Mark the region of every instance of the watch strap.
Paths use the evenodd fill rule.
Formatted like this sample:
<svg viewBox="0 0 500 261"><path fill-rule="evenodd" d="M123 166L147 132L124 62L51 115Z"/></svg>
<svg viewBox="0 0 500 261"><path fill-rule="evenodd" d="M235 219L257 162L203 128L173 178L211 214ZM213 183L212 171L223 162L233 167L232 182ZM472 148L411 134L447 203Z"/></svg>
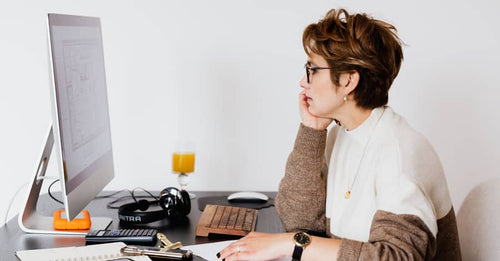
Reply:
<svg viewBox="0 0 500 261"><path fill-rule="evenodd" d="M301 259L302 253L304 248L301 246L295 245L294 250L292 256L292 261L300 261Z"/></svg>

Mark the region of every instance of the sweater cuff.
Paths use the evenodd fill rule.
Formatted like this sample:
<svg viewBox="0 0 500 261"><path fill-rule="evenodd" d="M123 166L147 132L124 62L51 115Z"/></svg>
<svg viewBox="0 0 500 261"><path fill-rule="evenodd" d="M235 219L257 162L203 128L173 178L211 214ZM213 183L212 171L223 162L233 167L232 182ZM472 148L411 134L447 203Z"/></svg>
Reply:
<svg viewBox="0 0 500 261"><path fill-rule="evenodd" d="M349 260L358 260L359 258L363 242L346 239L342 239L341 242L338 253L337 258L338 261Z"/></svg>
<svg viewBox="0 0 500 261"><path fill-rule="evenodd" d="M306 155L310 155L312 157L322 157L324 153L325 149L326 142L327 130L317 130L306 126L301 123L299 129L295 142L294 150L305 152Z"/></svg>

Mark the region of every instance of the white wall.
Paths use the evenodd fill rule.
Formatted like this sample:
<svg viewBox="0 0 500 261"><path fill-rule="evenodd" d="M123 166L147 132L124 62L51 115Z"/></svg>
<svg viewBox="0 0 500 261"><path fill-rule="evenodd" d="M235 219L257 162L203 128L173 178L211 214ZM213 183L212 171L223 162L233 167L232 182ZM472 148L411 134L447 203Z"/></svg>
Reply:
<svg viewBox="0 0 500 261"><path fill-rule="evenodd" d="M2 124L0 131L0 169L1 181L0 218L5 214L12 195L24 184L31 181L51 119L50 114L46 29L46 12L52 12L96 16L101 17L103 32L116 173L116 177L107 188L113 190L139 186L154 190L176 184L176 178L171 172L170 156L176 139L189 139L195 142L197 150L196 169L189 186L192 190L277 190L299 123L297 106L298 82L303 75L303 64L306 58L301 45L301 34L306 25L316 21L331 8L344 7L353 12L366 12L396 25L405 44L405 61L391 92L390 104L414 126L428 137L442 159L455 208L458 209L466 194L474 185L500 173L500 122L498 118L500 92L498 83L500 52L499 18L500 4L491 0L401 1L394 0L374 1L233 1L229 0L195 1L134 1L130 0L44 1L4 1L0 2L0 89L0 117ZM19 195L14 202L14 214L23 197ZM56 169L52 163L48 174L55 174Z"/></svg>

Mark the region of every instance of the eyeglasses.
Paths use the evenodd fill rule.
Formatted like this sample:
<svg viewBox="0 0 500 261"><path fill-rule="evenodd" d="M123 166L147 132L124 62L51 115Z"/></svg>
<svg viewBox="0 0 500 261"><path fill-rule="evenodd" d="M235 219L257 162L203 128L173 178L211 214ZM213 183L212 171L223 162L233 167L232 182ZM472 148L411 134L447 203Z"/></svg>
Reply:
<svg viewBox="0 0 500 261"><path fill-rule="evenodd" d="M314 73L315 70L324 69L331 69L331 67L326 67L314 66L312 67L310 66L306 63L304 66L306 71L307 81L307 83L310 83L311 76L310 76L311 74L311 70Z"/></svg>

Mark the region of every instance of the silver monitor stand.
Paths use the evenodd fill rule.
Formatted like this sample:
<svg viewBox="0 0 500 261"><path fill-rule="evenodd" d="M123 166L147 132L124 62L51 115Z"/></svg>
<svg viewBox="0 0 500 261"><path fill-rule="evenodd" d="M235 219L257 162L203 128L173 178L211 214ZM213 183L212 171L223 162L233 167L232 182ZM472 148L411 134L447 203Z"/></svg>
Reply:
<svg viewBox="0 0 500 261"><path fill-rule="evenodd" d="M48 179L45 175L48 164L54 144L53 130L51 125L43 152L39 162L26 204L22 213L19 213L18 219L18 223L21 230L27 233L52 234L84 235L90 231L88 230L55 230L53 226L53 216L44 216L36 211L36 207L44 179ZM104 217L91 217L91 230L97 230L106 229L112 221L112 218Z"/></svg>

